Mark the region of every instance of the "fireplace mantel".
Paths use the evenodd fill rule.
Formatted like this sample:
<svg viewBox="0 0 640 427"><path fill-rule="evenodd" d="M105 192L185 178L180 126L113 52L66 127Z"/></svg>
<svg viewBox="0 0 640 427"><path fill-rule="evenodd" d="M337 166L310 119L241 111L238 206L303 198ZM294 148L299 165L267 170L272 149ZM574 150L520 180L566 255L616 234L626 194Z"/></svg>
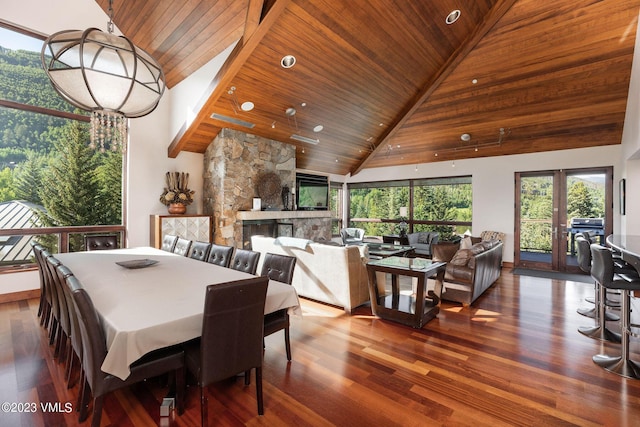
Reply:
<svg viewBox="0 0 640 427"><path fill-rule="evenodd" d="M237 211L237 219L246 221L246 220L289 219L325 218L332 218L332 212L327 210L323 211Z"/></svg>

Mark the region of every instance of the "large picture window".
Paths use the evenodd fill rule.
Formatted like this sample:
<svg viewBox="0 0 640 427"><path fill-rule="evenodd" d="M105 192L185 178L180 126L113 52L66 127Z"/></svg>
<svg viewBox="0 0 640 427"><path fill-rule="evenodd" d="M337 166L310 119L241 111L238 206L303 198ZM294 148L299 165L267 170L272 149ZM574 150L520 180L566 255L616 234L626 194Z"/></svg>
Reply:
<svg viewBox="0 0 640 427"><path fill-rule="evenodd" d="M64 228L83 226L122 225L122 181L123 159L121 147L95 148L90 142L88 113L80 110L65 102L53 89L41 65L40 52L43 42L42 37L0 22L0 230L30 230L36 228ZM9 235L5 232L0 237L0 265L14 265L30 261L29 242L35 234ZM64 249L59 248L60 234L50 232L37 236L38 240L54 251L83 250L84 233L66 234Z"/></svg>
<svg viewBox="0 0 640 427"><path fill-rule="evenodd" d="M408 224L408 232L427 231L439 231L442 240L447 240L455 234L462 234L472 227L472 185L470 176L460 177L363 183L349 184L349 226L364 228L366 236L377 237L399 233L401 221Z"/></svg>

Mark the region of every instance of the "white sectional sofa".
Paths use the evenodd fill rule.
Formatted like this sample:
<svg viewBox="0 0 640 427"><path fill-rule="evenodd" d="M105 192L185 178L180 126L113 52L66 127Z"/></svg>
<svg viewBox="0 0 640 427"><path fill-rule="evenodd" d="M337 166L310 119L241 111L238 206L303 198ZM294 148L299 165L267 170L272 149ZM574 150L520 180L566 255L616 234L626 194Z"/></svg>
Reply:
<svg viewBox="0 0 640 427"><path fill-rule="evenodd" d="M261 271L263 261L266 253L272 253L293 256L297 258L292 284L300 296L343 307L347 313L351 313L353 309L369 300L368 281L366 266L368 255L366 246L338 246L313 242L305 239L291 238L277 238L258 236L253 236L251 240L253 250L261 253L257 272Z"/></svg>

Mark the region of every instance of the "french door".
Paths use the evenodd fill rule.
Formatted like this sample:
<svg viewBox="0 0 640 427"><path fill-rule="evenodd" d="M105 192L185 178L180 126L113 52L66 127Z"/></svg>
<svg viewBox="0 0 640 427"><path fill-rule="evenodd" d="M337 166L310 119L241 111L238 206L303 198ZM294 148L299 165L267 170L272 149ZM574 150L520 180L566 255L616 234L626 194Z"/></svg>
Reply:
<svg viewBox="0 0 640 427"><path fill-rule="evenodd" d="M571 218L604 218L604 228L594 230L604 242L604 236L612 233L613 175L613 167L559 170L531 172L519 172L515 174L515 217L514 266L518 267L570 272L579 272L574 240L577 229L571 227Z"/></svg>

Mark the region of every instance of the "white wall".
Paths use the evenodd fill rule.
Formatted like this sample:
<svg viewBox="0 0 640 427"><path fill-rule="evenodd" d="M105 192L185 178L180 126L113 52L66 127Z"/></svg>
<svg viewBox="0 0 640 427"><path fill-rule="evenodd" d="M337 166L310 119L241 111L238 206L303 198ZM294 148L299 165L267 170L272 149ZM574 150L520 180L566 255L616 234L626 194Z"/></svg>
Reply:
<svg viewBox="0 0 640 427"><path fill-rule="evenodd" d="M452 167L453 162L442 162L422 164L416 165L370 169L366 169L354 176L345 178L347 183L402 179L409 179L471 175L473 188L473 231L477 234L483 230L502 231L507 235L505 244L504 261L513 262L514 256L514 236L515 222L514 205L515 201L514 186L514 173L528 171L610 166L614 166L614 179L617 183L620 166L621 146L608 146L530 154L482 158L455 161L455 167ZM616 197L614 212L614 232L619 232L620 217Z"/></svg>
<svg viewBox="0 0 640 427"><path fill-rule="evenodd" d="M636 53L633 60L631 77L622 140L622 169L620 178L626 178L626 214L621 217L621 231L626 234L640 235L640 197L638 197L640 185L640 55ZM636 32L636 47L640 46L640 31Z"/></svg>

